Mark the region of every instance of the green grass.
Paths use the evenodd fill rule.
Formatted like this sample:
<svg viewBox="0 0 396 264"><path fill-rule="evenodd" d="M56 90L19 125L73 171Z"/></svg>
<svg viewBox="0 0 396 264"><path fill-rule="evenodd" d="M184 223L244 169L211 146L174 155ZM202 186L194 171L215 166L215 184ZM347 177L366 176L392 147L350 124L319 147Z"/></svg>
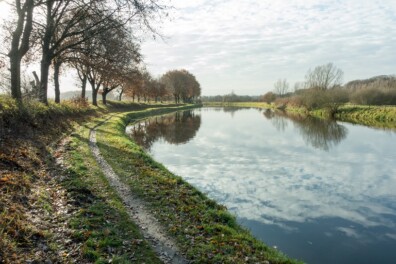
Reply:
<svg viewBox="0 0 396 264"><path fill-rule="evenodd" d="M19 104L8 96L0 95L0 252L0 262L13 263L23 263L30 259L41 263L57 254L64 246L53 239L57 230L32 221L29 210L32 206L45 214L51 215L53 211L53 195L57 195L52 184L48 184L54 166L52 157L52 145L78 126L95 118L102 117L118 112L136 110L151 107L148 103L118 102L109 101L107 106L101 104L97 107L89 105L77 104L71 101L65 101L60 104L56 104L50 101L48 106L31 100L26 100ZM73 165L69 171L70 181L63 183L69 194L81 209L71 224L75 231L73 237L85 243L81 251L86 258L100 262L112 255L114 263L144 262L147 258L156 264L157 259L139 247L147 247L146 243L141 243L140 236L134 236L133 223L129 221L120 202L116 202L116 197L111 194L108 200L105 192L112 192L107 187L102 189L98 186L106 186L102 177L98 173L97 165L87 151L87 127L78 131L82 136L73 138L73 143L70 150L73 151L69 161ZM37 256L37 243L43 243L49 246L49 255ZM122 220L118 222L107 215L97 214L100 210L106 211ZM106 251L114 247L116 251L106 255ZM154 104L153 107L164 107L168 104ZM119 246L120 238L125 239L123 246ZM69 262L71 258L66 256L63 262ZM47 216L43 216L43 220L47 222ZM113 237L118 239L109 239L109 235Z"/></svg>
<svg viewBox="0 0 396 264"><path fill-rule="evenodd" d="M249 232L237 224L235 217L230 214L225 207L208 198L181 178L171 173L162 165L156 162L129 138L124 132L126 125L146 117L182 109L180 108L168 108L164 109L152 109L124 114L119 114L98 128L97 139L101 153L125 183L129 185L133 192L149 204L152 212L156 215L166 228L169 234L176 238L180 248L185 252L189 259L199 263L262 263L265 259L273 263L299 263L254 238Z"/></svg>
<svg viewBox="0 0 396 264"><path fill-rule="evenodd" d="M121 200L108 183L91 152L88 144L89 126L82 126L72 138L67 155L68 171L68 178L61 183L63 185L74 200L78 203L80 210L73 218L70 223L70 226L73 230L73 239L83 242L82 253L84 259L91 262L100 263L109 263L110 259L114 263L161 263L151 248L144 240L137 227L130 219L123 205Z"/></svg>
<svg viewBox="0 0 396 264"><path fill-rule="evenodd" d="M346 105L341 107L335 116L338 120L361 124L374 127L383 128L396 128L396 106L372 106L350 105Z"/></svg>

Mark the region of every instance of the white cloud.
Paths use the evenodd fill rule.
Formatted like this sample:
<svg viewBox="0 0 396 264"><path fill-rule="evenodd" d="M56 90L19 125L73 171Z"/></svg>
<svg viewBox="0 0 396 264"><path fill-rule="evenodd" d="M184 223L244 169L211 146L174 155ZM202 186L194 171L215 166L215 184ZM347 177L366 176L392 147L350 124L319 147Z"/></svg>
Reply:
<svg viewBox="0 0 396 264"><path fill-rule="evenodd" d="M171 19L161 22L158 27L165 37L165 41L147 39L142 48L149 68L156 76L168 70L178 68L186 68L195 74L202 85L204 94L221 94L228 93L232 90L239 94L262 94L271 89L278 78L286 78L292 83L303 79L308 68L331 61L345 71L345 81L382 74L394 74L396 64L396 1L386 0L363 1L357 0L281 0L275 1L263 0L259 1L249 0L242 1L236 0L174 0L170 3L175 7L169 11ZM9 17L9 6L0 0L0 17ZM66 86L74 86L73 78L64 78Z"/></svg>
<svg viewBox="0 0 396 264"><path fill-rule="evenodd" d="M346 81L357 78L370 77L374 75L394 73L396 57L395 40L396 5L391 1L382 0L374 1L331 1L327 0L317 1L296 0L292 1L240 1L236 0L224 1L172 1L176 8L173 13L174 20L163 24L163 33L169 37L166 44L159 42L143 44L143 50L147 57L150 70L160 74L168 69L185 67L194 71L202 85L204 94L229 93L232 89L241 94L248 93L261 94L270 89L277 78L284 77L293 82L303 79L306 71L311 67L331 61L344 70ZM168 56L175 57L179 59L168 62L164 59Z"/></svg>

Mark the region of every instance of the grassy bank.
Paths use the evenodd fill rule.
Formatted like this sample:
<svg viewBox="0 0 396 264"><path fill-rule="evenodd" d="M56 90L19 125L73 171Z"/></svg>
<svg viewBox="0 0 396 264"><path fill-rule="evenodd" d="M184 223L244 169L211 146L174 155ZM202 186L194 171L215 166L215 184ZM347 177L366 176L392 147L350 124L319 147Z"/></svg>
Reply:
<svg viewBox="0 0 396 264"><path fill-rule="evenodd" d="M335 115L336 120L373 127L377 128L394 129L396 128L396 106L372 106L354 105L346 104L338 109ZM324 109L318 109L309 112L309 114L317 117L324 118L329 118L328 110Z"/></svg>
<svg viewBox="0 0 396 264"><path fill-rule="evenodd" d="M93 109L86 107L76 107L69 103L58 105L51 104L47 106L33 101L26 101L21 105L7 96L0 96L0 233L0 263L19 263L31 260L43 261L47 259L60 258L55 249L51 245L55 245L54 236L55 231L50 228L52 215L54 207L51 198L58 197L56 193L59 189L55 182L51 181L52 166L53 162L50 158L51 144L70 131L76 122L85 120L94 115Z"/></svg>
<svg viewBox="0 0 396 264"><path fill-rule="evenodd" d="M142 235L139 231L137 226L131 221L121 201L116 192L112 189L92 154L88 144L89 134L89 128L102 119L98 119L94 122L86 124L73 133L71 140L66 147L69 150L65 154L65 159L68 166L67 172L68 176L62 181L62 185L79 205L79 211L70 219L70 226L73 231L72 237L82 243L81 252L81 259L91 262L100 263L129 263L134 262L141 263L145 262L150 263L161 263Z"/></svg>
<svg viewBox="0 0 396 264"><path fill-rule="evenodd" d="M98 145L102 154L125 183L143 200L147 202L153 212L164 225L169 233L176 238L180 247L192 261L200 263L263 263L267 260L271 263L298 263L252 237L250 233L237 224L235 219L224 207L209 199L203 194L177 176L173 175L163 166L152 159L124 133L126 125L151 115L163 114L177 109L166 108L168 109L152 109L118 115L97 129Z"/></svg>
<svg viewBox="0 0 396 264"><path fill-rule="evenodd" d="M335 115L336 120L380 128L396 128L396 106L368 106L347 104L340 107ZM258 102L241 102L233 103L213 102L208 103L204 103L204 106L215 107L250 107L257 108L274 109L276 105ZM308 111L307 109L300 107L293 107L287 106L285 111L293 113L299 113L324 118L329 118L328 110L324 108Z"/></svg>
<svg viewBox="0 0 396 264"><path fill-rule="evenodd" d="M351 105L347 105L340 108L336 115L336 117L338 120L370 126L382 128L396 128L396 106L365 106Z"/></svg>
<svg viewBox="0 0 396 264"><path fill-rule="evenodd" d="M51 262L69 263L75 261L82 263L97 262L112 258L119 263L123 260L149 260L154 263L158 262L151 251L146 249L147 245L129 221L117 197L111 192L98 170L88 164L94 164L85 147L79 143L84 137L83 133L74 139L63 155L55 152L55 143L79 125L117 112L137 110L153 106L144 104L111 102L106 106L95 107L67 102L60 104L51 103L47 106L33 101L25 101L22 106L7 96L0 96L0 263ZM71 167L66 171L55 163L55 157L68 155L68 162ZM160 108L166 105L155 105Z"/></svg>

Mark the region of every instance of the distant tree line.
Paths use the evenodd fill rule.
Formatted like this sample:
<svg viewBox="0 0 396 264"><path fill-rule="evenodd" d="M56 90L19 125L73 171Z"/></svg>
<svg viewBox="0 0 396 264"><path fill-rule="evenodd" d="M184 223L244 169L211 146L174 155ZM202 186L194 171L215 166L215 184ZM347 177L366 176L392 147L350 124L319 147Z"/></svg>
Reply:
<svg viewBox="0 0 396 264"><path fill-rule="evenodd" d="M308 70L306 74L304 82L295 82L293 91L286 79L278 79L274 84L274 89L260 96L238 95L233 92L225 95L207 96L201 96L202 102L260 102L273 103L279 108L286 108L287 106L298 107L302 107L311 110L319 108L326 108L330 115L334 115L340 106L348 102L355 104L368 105L396 105L396 75L382 75L363 80L357 80L342 84L343 76L343 71L337 67L332 63L327 63Z"/></svg>
<svg viewBox="0 0 396 264"><path fill-rule="evenodd" d="M260 97L263 102L271 103L275 103L279 109L287 106L304 107L309 110L320 108L326 108L331 115L335 114L340 105L348 102L356 104L369 105L396 105L396 76L379 76L364 80L351 81L342 86L343 71L331 63L322 65L318 66L313 69L308 70L304 82L297 82L294 86L294 91L290 91L288 83L286 79L279 79L274 85L274 90L267 93Z"/></svg>
<svg viewBox="0 0 396 264"><path fill-rule="evenodd" d="M259 102L261 101L260 96L239 95L235 94L233 91L229 94L224 95L206 96L202 96L201 98L202 102Z"/></svg>
<svg viewBox="0 0 396 264"><path fill-rule="evenodd" d="M155 35L159 35L152 26L152 21L162 17L166 14L167 7L158 0L67 0L63 1L57 0L10 0L6 2L12 7L11 19L3 28L5 38L0 55L1 88L8 91L12 97L21 102L24 97L36 98L41 102L47 104L49 84L52 80L55 91L55 102L59 103L61 90L59 79L60 75L68 69L75 69L81 84L81 98L85 99L88 84L92 92L92 103L97 106L97 96L101 94L104 105L109 93L116 90L120 100L124 93L137 99L152 100L158 101L167 96L172 96L176 102L182 101L186 102L195 100L200 94L200 87L194 76L185 70L177 70L166 73L163 77L155 79L144 69L142 56L140 50L140 39L138 35L148 31ZM39 74L33 71L33 76L27 77L23 73L23 68L37 62L41 65Z"/></svg>

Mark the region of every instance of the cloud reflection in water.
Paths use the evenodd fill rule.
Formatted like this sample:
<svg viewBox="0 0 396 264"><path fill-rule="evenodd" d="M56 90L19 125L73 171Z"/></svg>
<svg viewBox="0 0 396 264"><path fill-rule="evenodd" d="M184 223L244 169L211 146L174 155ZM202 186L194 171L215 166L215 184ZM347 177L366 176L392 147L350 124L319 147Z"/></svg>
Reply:
<svg viewBox="0 0 396 264"><path fill-rule="evenodd" d="M310 224L314 226L326 222L326 229L318 231L323 238L343 235L348 238L375 244L377 240L396 239L396 180L395 155L393 151L396 147L395 134L365 127L294 116L290 118L250 109L230 112L232 116L217 109L217 111L203 109L194 111L194 116L200 116L201 127L187 144L172 145L162 141L154 142L150 151L158 161L163 163L172 171L181 176L211 197L224 204L241 219L280 227L285 232L302 232L302 228ZM324 219L340 219L331 222Z"/></svg>

